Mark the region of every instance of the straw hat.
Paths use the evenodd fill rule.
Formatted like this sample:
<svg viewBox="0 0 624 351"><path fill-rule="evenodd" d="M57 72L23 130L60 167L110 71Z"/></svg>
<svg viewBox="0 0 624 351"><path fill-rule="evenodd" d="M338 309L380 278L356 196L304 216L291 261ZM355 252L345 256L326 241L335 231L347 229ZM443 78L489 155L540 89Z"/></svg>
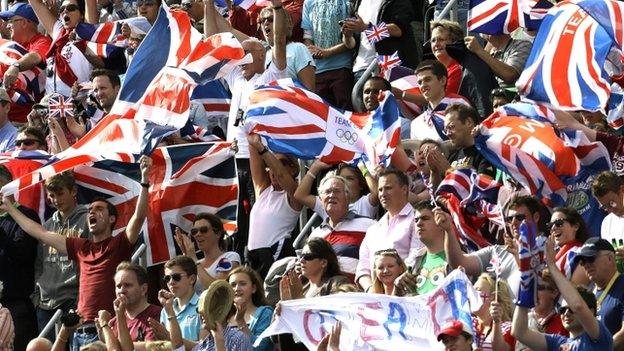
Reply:
<svg viewBox="0 0 624 351"><path fill-rule="evenodd" d="M234 297L234 291L228 282L224 280L215 280L200 296L198 306L198 312L203 318L206 325L209 330L214 330L216 327L216 322L223 324L225 323L228 316L233 305Z"/></svg>

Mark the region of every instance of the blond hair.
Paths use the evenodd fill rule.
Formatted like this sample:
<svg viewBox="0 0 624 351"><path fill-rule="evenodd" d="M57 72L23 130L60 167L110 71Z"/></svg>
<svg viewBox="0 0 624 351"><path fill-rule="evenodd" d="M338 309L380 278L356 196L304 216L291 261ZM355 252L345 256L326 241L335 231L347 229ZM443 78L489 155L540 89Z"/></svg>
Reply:
<svg viewBox="0 0 624 351"><path fill-rule="evenodd" d="M513 314L513 308L510 287L505 280L499 279L498 282L498 293L495 298L500 305L502 309L502 321L511 321ZM482 280L486 282L490 287L490 293L494 294L495 290L496 282L495 278L488 273L482 273L477 280Z"/></svg>

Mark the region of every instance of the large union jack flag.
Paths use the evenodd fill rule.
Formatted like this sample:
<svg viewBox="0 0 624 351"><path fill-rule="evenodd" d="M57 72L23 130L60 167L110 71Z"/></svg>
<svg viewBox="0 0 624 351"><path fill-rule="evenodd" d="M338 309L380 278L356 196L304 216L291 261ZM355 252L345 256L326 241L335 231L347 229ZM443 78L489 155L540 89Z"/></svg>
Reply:
<svg viewBox="0 0 624 351"><path fill-rule="evenodd" d="M394 97L387 91L377 110L366 113L357 113L341 110L331 106L317 95L307 90L300 83L285 79L257 88L250 98L250 104L245 114L244 126L248 133L256 133L264 137L270 149L274 152L290 154L303 159L319 158L327 163L354 162L363 159L369 169L373 169L376 164L387 165L400 137L400 123L398 117L398 109Z"/></svg>
<svg viewBox="0 0 624 351"><path fill-rule="evenodd" d="M520 286L518 292L518 296L517 305L529 308L535 307L537 300L537 288L542 271L545 267L544 260L544 249L545 237L538 235L538 231L536 223L523 221L520 226L520 230L519 251L521 279Z"/></svg>
<svg viewBox="0 0 624 351"><path fill-rule="evenodd" d="M142 35L146 35L151 26L145 17L134 17L132 18L118 21L101 23L96 25L84 22L80 22L75 29L76 35L81 39L91 42L102 44L109 44L117 46L126 47L128 44L127 38L122 34L122 26L127 23L133 36Z"/></svg>
<svg viewBox="0 0 624 351"><path fill-rule="evenodd" d="M547 9L553 6L549 1L543 0L471 0L468 13L468 31L495 35L505 33L510 33L519 28L526 28L529 30L536 30L540 25L541 19L544 16Z"/></svg>
<svg viewBox="0 0 624 351"><path fill-rule="evenodd" d="M227 230L232 233L236 228L236 207L238 191L234 154L230 149L230 143L197 143L157 148L152 155L153 165L150 173L149 206L146 224L143 229L147 249L148 265L156 264L167 260L176 255L173 234L177 226L188 233L195 215L201 212L214 213L222 219ZM90 203L95 197L104 197L116 206L119 214L114 233L122 232L134 211L137 197L141 191L139 165L112 161L100 161L89 167L84 166L76 168L75 176L78 184L81 203Z"/></svg>
<svg viewBox="0 0 624 351"><path fill-rule="evenodd" d="M624 4L618 1L606 0L584 0L576 2L576 5L582 8L602 26L617 45L620 48L624 47Z"/></svg>
<svg viewBox="0 0 624 351"><path fill-rule="evenodd" d="M560 109L569 110L586 110L595 111L605 109L610 93L610 86L608 74L603 68L607 57L614 43L607 31L601 26L584 10L575 4L563 1L550 10L544 19L536 37L524 70L515 85L525 101L545 102Z"/></svg>
<svg viewBox="0 0 624 351"><path fill-rule="evenodd" d="M184 11L170 10L164 5L160 8L157 20L139 47L128 69L118 97L109 115L105 117L88 133L68 149L57 155L55 162L8 184L3 189L3 193L12 194L27 183L34 184L53 175L76 166L106 159L127 162L136 162L138 154L149 154L162 138L185 126L188 120L191 94L196 86L221 77L243 61L245 54L240 44L231 33L221 33L205 39L191 25L188 15Z"/></svg>
<svg viewBox="0 0 624 351"><path fill-rule="evenodd" d="M479 136L475 138L475 145L482 155L499 169L510 175L526 188L530 193L541 198L545 205L551 207L564 206L567 195L566 184L574 184L581 177L611 169L610 159L607 151L601 143L591 142L578 130L557 131L553 126L554 112L541 105L534 105L526 103L504 105L481 123Z"/></svg>
<svg viewBox="0 0 624 351"><path fill-rule="evenodd" d="M421 93L414 70L403 66L396 66L391 69L388 79L393 87L401 90L407 93L414 94L421 94ZM410 119L416 118L418 116L423 112L423 108L419 105L408 101L400 100L399 104L403 116Z"/></svg>

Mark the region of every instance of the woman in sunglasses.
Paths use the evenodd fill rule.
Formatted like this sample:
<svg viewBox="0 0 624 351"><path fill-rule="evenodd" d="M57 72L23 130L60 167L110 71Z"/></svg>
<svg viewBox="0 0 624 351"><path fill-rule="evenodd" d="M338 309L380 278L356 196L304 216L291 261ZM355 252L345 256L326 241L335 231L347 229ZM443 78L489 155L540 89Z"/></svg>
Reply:
<svg viewBox="0 0 624 351"><path fill-rule="evenodd" d="M58 12L58 16L41 0L31 0L30 3L37 17L44 28L51 36L53 41L46 59L46 66L48 70L46 81L46 91L59 93L67 97L71 96L71 88L73 84L89 81L89 75L93 67L104 68L104 61L88 48L85 40L76 41L74 30L79 23L84 22L85 5L84 0L63 0Z"/></svg>
<svg viewBox="0 0 624 351"><path fill-rule="evenodd" d="M265 295L263 286L263 282L258 273L249 267L244 266L233 269L228 276L228 280L234 291L234 304L236 307L236 314L230 318L229 324L233 326L237 326L241 331L251 337L251 342L254 343L257 338L270 324L272 320L273 308L268 305ZM273 344L270 338L264 338L258 347L254 347L254 351L268 351L273 350Z"/></svg>
<svg viewBox="0 0 624 351"><path fill-rule="evenodd" d="M207 336L208 331L202 328L202 322L197 310L199 300L199 296L195 293L194 287L197 279L197 267L193 259L186 256L177 256L165 263L164 277L164 281L170 293L174 295L173 306L185 345L192 348L197 341L202 339ZM169 338L168 330L170 329L168 317L164 309L161 311L160 322L167 329L164 330L157 325L150 324L155 331L164 332L164 337Z"/></svg>
<svg viewBox="0 0 624 351"><path fill-rule="evenodd" d="M389 249L387 250L382 250L375 253L375 258L372 279L373 280L371 292L376 293L390 295L394 295L394 287L395 289L394 280L397 278L407 270L406 264L394 249Z"/></svg>
<svg viewBox="0 0 624 351"><path fill-rule="evenodd" d="M580 285L585 286L590 282L583 268L574 265L572 260L573 250L580 248L589 236L587 227L581 215L574 209L567 207L554 208L548 227L557 247L556 259L556 263L562 273L575 285Z"/></svg>
<svg viewBox="0 0 624 351"><path fill-rule="evenodd" d="M208 213L200 213L196 215L190 234L199 248L202 252L204 257L200 260L198 259L195 246L190 237L186 235L178 228L176 228L175 240L185 256L191 257L198 267L198 280L194 287L198 294L205 289L214 281L218 279L225 279L231 270L240 265L241 261L240 256L235 252L226 250L227 245L226 240L226 233L223 224L218 216Z"/></svg>
<svg viewBox="0 0 624 351"><path fill-rule="evenodd" d="M476 331L475 336L475 343L478 349L482 351L512 351L515 347L515 340L511 334L511 324L513 309L510 286L502 279L496 280L488 273L482 273L474 284L483 302L480 308L473 315L473 319ZM498 283L498 289L495 288Z"/></svg>

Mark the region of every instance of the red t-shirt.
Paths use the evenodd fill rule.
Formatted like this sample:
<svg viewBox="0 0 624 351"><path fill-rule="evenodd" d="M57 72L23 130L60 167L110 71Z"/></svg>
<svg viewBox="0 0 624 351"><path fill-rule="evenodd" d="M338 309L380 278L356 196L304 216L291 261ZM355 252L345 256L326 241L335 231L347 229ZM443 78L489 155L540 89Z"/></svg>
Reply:
<svg viewBox="0 0 624 351"><path fill-rule="evenodd" d="M547 334L555 334L564 336L568 337L569 333L563 325L560 314L553 314L547 319L543 325L544 327L544 332Z"/></svg>
<svg viewBox="0 0 624 351"><path fill-rule="evenodd" d="M39 54L41 61L38 67L45 71L46 67L46 55L51 45L51 38L47 36L37 33L28 43L20 43L28 52L35 52ZM31 112L32 105L20 105L13 103L8 114L8 117L11 122L23 123L27 123L27 115ZM36 97L37 100L43 96Z"/></svg>
<svg viewBox="0 0 624 351"><path fill-rule="evenodd" d="M106 310L113 314L113 303L115 296L114 276L117 265L123 261L129 261L131 257L133 246L128 240L124 232L120 234L97 243L87 239L70 237L66 238L66 245L69 259L79 262L80 273L79 280L79 291L78 310L86 321L93 321L97 316L99 310Z"/></svg>
<svg viewBox="0 0 624 351"><path fill-rule="evenodd" d="M133 342L148 341L153 341L157 340L151 327L149 326L148 319L152 318L159 321L162 307L150 304L147 308L140 313L133 319L126 317L127 323L130 333L131 338ZM117 336L116 317L113 317L110 322L111 327L115 335Z"/></svg>
<svg viewBox="0 0 624 351"><path fill-rule="evenodd" d="M458 62L454 61L447 67L447 83L445 91L446 95L451 94L458 94L462 76L462 68Z"/></svg>

